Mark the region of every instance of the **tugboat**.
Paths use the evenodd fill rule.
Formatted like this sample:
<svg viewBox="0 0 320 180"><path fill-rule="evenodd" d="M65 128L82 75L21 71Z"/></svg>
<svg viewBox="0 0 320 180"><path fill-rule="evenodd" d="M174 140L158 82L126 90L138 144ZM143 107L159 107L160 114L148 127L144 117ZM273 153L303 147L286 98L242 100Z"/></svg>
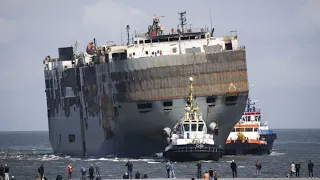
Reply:
<svg viewBox="0 0 320 180"><path fill-rule="evenodd" d="M264 123L260 122L259 132L260 136L260 138L266 140L268 145L268 149L272 150L273 149L273 145L274 141L275 140L277 139L277 135L273 130L269 130L268 123L268 121L267 121Z"/></svg>
<svg viewBox="0 0 320 180"><path fill-rule="evenodd" d="M186 106L185 107L185 115L182 117L180 122L175 125L169 139L169 146L166 147L162 157L172 161L177 161L181 162L186 161L211 160L218 161L222 154L224 149L216 148L213 138L213 135L207 133L207 128L206 124L201 115L198 105L194 106L193 87L193 77L189 77L189 89L190 91Z"/></svg>
<svg viewBox="0 0 320 180"><path fill-rule="evenodd" d="M232 155L259 154L257 155L269 154L271 153L273 141L269 145L265 137L260 135L260 125L261 115L260 108L257 112L254 106L251 109L251 102L249 98L247 108L239 122L235 126L231 133L230 133L226 142L225 150L224 155Z"/></svg>

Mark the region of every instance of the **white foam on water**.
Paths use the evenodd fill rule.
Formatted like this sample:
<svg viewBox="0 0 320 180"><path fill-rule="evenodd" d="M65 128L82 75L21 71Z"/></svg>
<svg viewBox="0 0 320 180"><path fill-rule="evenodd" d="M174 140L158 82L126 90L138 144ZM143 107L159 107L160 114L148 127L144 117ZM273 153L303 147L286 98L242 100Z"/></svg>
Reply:
<svg viewBox="0 0 320 180"><path fill-rule="evenodd" d="M245 166L238 166L238 168L245 168Z"/></svg>
<svg viewBox="0 0 320 180"><path fill-rule="evenodd" d="M281 156L287 154L285 153L284 153L272 151L269 156Z"/></svg>
<svg viewBox="0 0 320 180"><path fill-rule="evenodd" d="M160 162L156 162L152 161L154 162L151 161L146 163L153 164L162 163Z"/></svg>

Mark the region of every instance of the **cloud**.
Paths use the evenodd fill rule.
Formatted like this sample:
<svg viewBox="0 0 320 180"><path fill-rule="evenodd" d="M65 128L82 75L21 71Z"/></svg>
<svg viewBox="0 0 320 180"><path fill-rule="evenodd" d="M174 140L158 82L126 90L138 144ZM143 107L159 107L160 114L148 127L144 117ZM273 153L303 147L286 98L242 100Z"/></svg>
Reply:
<svg viewBox="0 0 320 180"><path fill-rule="evenodd" d="M103 39L106 41L111 40L120 40L120 36L125 34L126 25L130 25L131 30L138 29L142 27L147 27L145 24L150 21L150 18L141 10L137 8L127 6L123 4L110 0L102 0L94 4L89 5L84 8L84 14L82 19L82 23L85 29L96 37ZM146 28L142 29L146 32Z"/></svg>
<svg viewBox="0 0 320 180"><path fill-rule="evenodd" d="M10 20L6 20L2 18L0 18L0 44L4 44L16 39L17 39L17 28L15 24L15 21Z"/></svg>
<svg viewBox="0 0 320 180"><path fill-rule="evenodd" d="M310 22L315 27L319 29L320 27L320 10L319 12L320 5L320 1L318 0L310 0L304 5L303 9L305 14L305 18L307 18Z"/></svg>

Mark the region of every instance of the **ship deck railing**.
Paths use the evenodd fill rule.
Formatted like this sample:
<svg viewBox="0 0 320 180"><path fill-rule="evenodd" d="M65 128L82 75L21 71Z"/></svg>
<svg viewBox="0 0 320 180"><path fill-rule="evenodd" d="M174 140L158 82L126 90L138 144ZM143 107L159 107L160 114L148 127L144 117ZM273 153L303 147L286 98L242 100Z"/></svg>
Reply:
<svg viewBox="0 0 320 180"><path fill-rule="evenodd" d="M77 65L73 64L70 66L61 66L61 67L57 65L51 65L53 66L49 69L48 67L44 67L44 70L48 71L55 70L63 70L72 68L81 67L89 66L93 66L96 64L92 61L88 63L84 63L81 65ZM237 49L229 50L222 50L225 51L238 51L245 50L245 46L238 46L238 48ZM101 63L99 64L111 63L115 61L111 57L110 62ZM200 52L203 53L213 53L211 52ZM47 61L50 62L55 62L53 61ZM220 52L222 51L218 51L216 53ZM54 59L57 61L58 61L58 59ZM89 55L92 56L94 55Z"/></svg>

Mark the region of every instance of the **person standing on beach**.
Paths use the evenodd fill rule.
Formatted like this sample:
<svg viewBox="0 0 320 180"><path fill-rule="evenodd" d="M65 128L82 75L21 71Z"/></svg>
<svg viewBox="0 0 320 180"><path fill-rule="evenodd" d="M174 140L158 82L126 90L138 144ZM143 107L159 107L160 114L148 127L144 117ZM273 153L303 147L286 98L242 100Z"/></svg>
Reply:
<svg viewBox="0 0 320 180"><path fill-rule="evenodd" d="M214 180L217 180L218 174L216 170L215 170L213 174Z"/></svg>
<svg viewBox="0 0 320 180"><path fill-rule="evenodd" d="M175 170L174 172L175 168L174 165L172 161L170 161L170 176L171 178L175 178Z"/></svg>
<svg viewBox="0 0 320 180"><path fill-rule="evenodd" d="M81 167L81 169L82 179L80 180L85 180L86 178L85 174L86 176L86 168L85 167Z"/></svg>
<svg viewBox="0 0 320 180"><path fill-rule="evenodd" d="M71 163L67 166L68 172L68 179L70 180L72 177L72 164Z"/></svg>
<svg viewBox="0 0 320 180"><path fill-rule="evenodd" d="M167 161L166 166L167 173L167 177L170 178L170 166L171 166L169 161Z"/></svg>
<svg viewBox="0 0 320 180"><path fill-rule="evenodd" d="M261 170L262 166L260 162L258 160L255 165L256 167L256 176L259 177L257 176L261 177Z"/></svg>
<svg viewBox="0 0 320 180"><path fill-rule="evenodd" d="M6 163L4 167L5 180L9 180L9 167Z"/></svg>
<svg viewBox="0 0 320 180"><path fill-rule="evenodd" d="M4 169L3 165L0 165L0 178L1 180L4 179L5 174L4 173Z"/></svg>
<svg viewBox="0 0 320 180"><path fill-rule="evenodd" d="M129 175L129 178L132 179L132 174L133 166L132 162L128 161L127 162L125 166L127 166L127 171Z"/></svg>
<svg viewBox="0 0 320 180"><path fill-rule="evenodd" d="M290 166L291 174L291 178L293 178L293 176L296 172L295 168L295 164L293 161L292 164Z"/></svg>
<svg viewBox="0 0 320 180"><path fill-rule="evenodd" d="M296 175L296 177L300 177L300 165L298 161L295 165Z"/></svg>
<svg viewBox="0 0 320 180"><path fill-rule="evenodd" d="M93 180L94 176L93 173L94 175L94 168L92 164L91 164L89 168L89 179L92 180Z"/></svg>
<svg viewBox="0 0 320 180"><path fill-rule="evenodd" d="M202 178L202 165L200 161L197 163L197 178L200 179Z"/></svg>
<svg viewBox="0 0 320 180"><path fill-rule="evenodd" d="M233 159L230 165L232 170L233 179L234 178L236 177L237 179L237 166L235 162L234 161Z"/></svg>
<svg viewBox="0 0 320 180"><path fill-rule="evenodd" d="M209 171L209 179L212 180L213 180L213 174L214 172L212 168L210 168Z"/></svg>
<svg viewBox="0 0 320 180"><path fill-rule="evenodd" d="M314 165L312 161L310 159L308 165L309 178L312 177L313 179L313 171ZM311 176L310 177L310 175L311 175Z"/></svg>
<svg viewBox="0 0 320 180"><path fill-rule="evenodd" d="M203 177L205 180L209 180L210 177L208 172L205 172L205 173Z"/></svg>
<svg viewBox="0 0 320 180"><path fill-rule="evenodd" d="M44 172L44 168L43 164L38 168L38 172L40 175L40 180L44 179L43 178Z"/></svg>
<svg viewBox="0 0 320 180"><path fill-rule="evenodd" d="M98 177L100 177L100 168L97 164L96 162L95 164L95 169L97 178Z"/></svg>
<svg viewBox="0 0 320 180"><path fill-rule="evenodd" d="M62 180L62 177L59 173L56 178L56 180Z"/></svg>

